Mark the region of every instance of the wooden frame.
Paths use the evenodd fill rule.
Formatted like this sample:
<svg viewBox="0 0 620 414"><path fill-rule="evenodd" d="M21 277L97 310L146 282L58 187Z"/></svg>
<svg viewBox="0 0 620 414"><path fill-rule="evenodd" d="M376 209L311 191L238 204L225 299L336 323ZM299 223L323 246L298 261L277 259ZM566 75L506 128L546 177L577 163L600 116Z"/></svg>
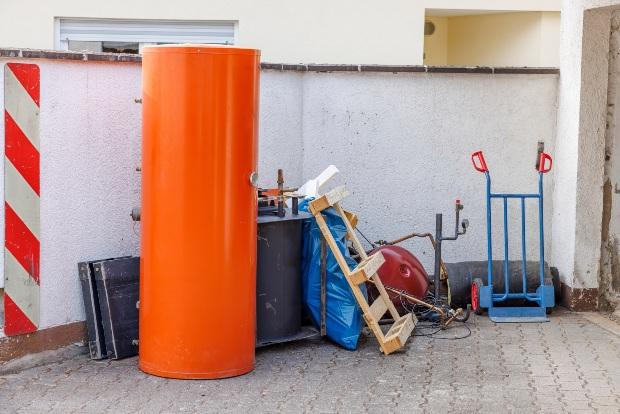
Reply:
<svg viewBox="0 0 620 414"><path fill-rule="evenodd" d="M385 260L382 254L378 252L370 256L367 255L355 233L353 226L349 220L350 215L345 212L340 205L340 201L349 194L342 185L314 200L309 205L309 210L313 215L328 245L347 280L354 296L363 313L366 323L377 339L383 353L387 355L403 347L414 329L417 319L411 312L400 316L377 273L379 269ZM332 206L341 217L347 229L347 238L351 240L361 259L360 263L352 271L349 267L322 215L322 211ZM373 283L379 292L379 297L370 304L362 292L359 285L366 282ZM388 310L394 322L388 331L384 334L379 324L380 320Z"/></svg>

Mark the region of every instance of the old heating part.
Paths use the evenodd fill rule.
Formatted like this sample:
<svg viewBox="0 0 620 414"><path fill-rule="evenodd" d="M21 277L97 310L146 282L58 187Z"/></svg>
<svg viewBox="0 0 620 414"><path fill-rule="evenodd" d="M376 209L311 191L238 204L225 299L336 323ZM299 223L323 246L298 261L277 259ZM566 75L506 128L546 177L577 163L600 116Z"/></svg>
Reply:
<svg viewBox="0 0 620 414"><path fill-rule="evenodd" d="M440 296L440 281L448 278L446 267L442 259L442 241L452 241L457 240L460 235L464 235L469 224L467 219L460 220L460 212L464 207L458 198L455 203L455 227L453 236L443 237L443 213L436 213L436 228L435 237L430 233L417 233L415 232L392 241L388 242L384 240L377 241L376 244L382 246L398 244L415 237L428 238L433 246L434 252L434 293L437 300ZM462 230L459 230L459 225L461 226Z"/></svg>
<svg viewBox="0 0 620 414"><path fill-rule="evenodd" d="M452 241L457 240L459 236L464 235L469 224L467 219L460 220L460 211L464 208L459 199L455 201L455 227L453 236L443 236L443 217L441 213L436 214L436 230L434 238L431 233L413 233L389 242L382 240L371 244L382 246L378 248L397 247L395 245L415 237L428 238L434 249L434 275L433 280L434 292L431 296L415 294L415 291L419 292L428 287L428 281L422 281L418 275L415 280L418 285L416 288L409 288L399 279L403 277L402 272L393 272L386 274L390 266L385 266L379 269L379 274L386 283L386 289L393 294L391 296L394 302L406 302L431 311L433 314L424 314L434 319L438 319L442 328L446 327L454 320L465 322L469 317L469 309L453 309L449 306L450 302L449 295L444 301L440 293L440 287L441 281L445 281L449 291L449 277L442 259L442 241ZM426 274L421 265L415 269ZM386 260L393 259L392 255L387 255Z"/></svg>
<svg viewBox="0 0 620 414"><path fill-rule="evenodd" d="M401 316L396 309L384 287L377 271L383 264L385 260L380 251L368 256L362 247L346 214L340 205L340 201L349 194L342 185L310 202L309 209L316 221L324 237L348 283L357 302L363 312L365 321L377 339L382 352L387 355L403 347L414 329L417 319L412 313L407 313ZM332 206L341 217L346 227L347 234L361 257L361 261L354 269L350 269L322 215L322 211ZM379 297L370 304L358 286L367 282L373 282L379 293ZM388 310L394 322L385 335L378 322Z"/></svg>
<svg viewBox="0 0 620 414"><path fill-rule="evenodd" d="M407 292L413 296L420 299L426 298L429 292L429 284L428 275L420 261L413 254L403 247L395 245L388 245L384 246L380 246L370 252L370 254L380 251L385 259L385 263L378 271L379 276L385 285L400 290ZM397 308L402 308L400 298L394 297L393 302ZM367 286L370 295L373 293L374 286Z"/></svg>
<svg viewBox="0 0 620 414"><path fill-rule="evenodd" d="M284 173L282 169L277 169L277 181L278 187L273 189L268 189L258 188L258 206L260 210L261 208L264 215L267 210L274 210L278 217L285 217L286 200L291 199L291 208L293 213L297 215L299 198L304 198L294 192L298 190L297 188L284 188Z"/></svg>
<svg viewBox="0 0 620 414"><path fill-rule="evenodd" d="M284 172L278 169L278 189L259 189L257 257L256 292L256 343L257 347L318 336L319 332L314 327L302 324L302 297L301 272L302 228L303 220L313 218L309 213L298 211L297 196L289 193L295 189L284 189ZM292 198L292 208L285 208L285 198Z"/></svg>
<svg viewBox="0 0 620 414"><path fill-rule="evenodd" d="M482 151L477 151L471 155L472 162L476 170L485 174L486 180L487 249L488 253L486 285L481 278L475 278L471 286L472 307L476 313L481 313L484 308L488 309L490 319L496 322L541 322L548 321L546 314L548 308L554 308L555 302L553 285L545 282L543 202L543 175L552 169L552 159L549 154L541 152L539 157L538 170L538 193L492 193L491 188L491 180L489 170L485 161ZM508 199L515 199L520 201L521 215L522 287L521 292L510 292L509 274L508 211ZM524 202L528 199L538 200L539 240L539 275L535 292L530 292L527 285L526 232L526 207ZM504 278L504 287L503 292L494 292L494 276L492 262L492 239L491 204L493 199L501 199L503 203L504 257L503 274ZM526 299L532 306L496 306L511 299Z"/></svg>

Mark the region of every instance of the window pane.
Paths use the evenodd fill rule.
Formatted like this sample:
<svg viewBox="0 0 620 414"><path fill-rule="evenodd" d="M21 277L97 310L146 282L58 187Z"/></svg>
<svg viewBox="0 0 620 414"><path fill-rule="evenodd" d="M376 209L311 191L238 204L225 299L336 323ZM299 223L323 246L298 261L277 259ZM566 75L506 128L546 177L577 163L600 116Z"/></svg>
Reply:
<svg viewBox="0 0 620 414"><path fill-rule="evenodd" d="M70 40L77 41L97 41L129 43L201 43L234 44L236 21L194 21L172 20L124 19L83 19L61 18L59 21L60 41Z"/></svg>
<svg viewBox="0 0 620 414"><path fill-rule="evenodd" d="M102 52L122 53L139 54L139 43L123 42L115 42L104 41L102 44Z"/></svg>
<svg viewBox="0 0 620 414"><path fill-rule="evenodd" d="M87 52L102 52L102 42L98 41L80 41L68 40L68 50L72 51Z"/></svg>

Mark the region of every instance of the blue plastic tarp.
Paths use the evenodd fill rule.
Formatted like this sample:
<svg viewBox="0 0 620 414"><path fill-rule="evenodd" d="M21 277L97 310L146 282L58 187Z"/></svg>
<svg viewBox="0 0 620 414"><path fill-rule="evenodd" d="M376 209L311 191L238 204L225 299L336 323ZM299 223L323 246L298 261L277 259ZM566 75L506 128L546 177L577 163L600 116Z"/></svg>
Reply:
<svg viewBox="0 0 620 414"><path fill-rule="evenodd" d="M328 338L347 349L352 350L356 348L359 336L364 325L362 313L356 301L348 283L329 247L326 244L326 333ZM302 275L302 301L315 326L319 327L321 319L321 232L315 219L304 221L303 230ZM322 212L328 227L351 269L356 266L356 262L350 257L345 240L346 228L342 219L332 207ZM310 198L300 202L300 210L307 211ZM365 285L360 285L362 292L366 297L366 290Z"/></svg>

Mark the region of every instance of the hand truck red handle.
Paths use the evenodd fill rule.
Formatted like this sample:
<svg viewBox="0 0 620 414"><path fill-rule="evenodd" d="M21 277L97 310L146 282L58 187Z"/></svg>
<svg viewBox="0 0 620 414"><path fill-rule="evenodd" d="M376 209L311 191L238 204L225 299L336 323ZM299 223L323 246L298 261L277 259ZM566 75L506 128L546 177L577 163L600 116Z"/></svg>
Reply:
<svg viewBox="0 0 620 414"><path fill-rule="evenodd" d="M552 157L548 154L544 152L541 152L540 154L538 171L541 173L546 173L551 170L553 163ZM548 167L547 164L547 160L548 162Z"/></svg>
<svg viewBox="0 0 620 414"><path fill-rule="evenodd" d="M474 152L471 156L472 163L474 167L477 171L485 173L489 171L488 170L482 151L476 151L478 152ZM476 163L476 160L478 160L478 163Z"/></svg>

